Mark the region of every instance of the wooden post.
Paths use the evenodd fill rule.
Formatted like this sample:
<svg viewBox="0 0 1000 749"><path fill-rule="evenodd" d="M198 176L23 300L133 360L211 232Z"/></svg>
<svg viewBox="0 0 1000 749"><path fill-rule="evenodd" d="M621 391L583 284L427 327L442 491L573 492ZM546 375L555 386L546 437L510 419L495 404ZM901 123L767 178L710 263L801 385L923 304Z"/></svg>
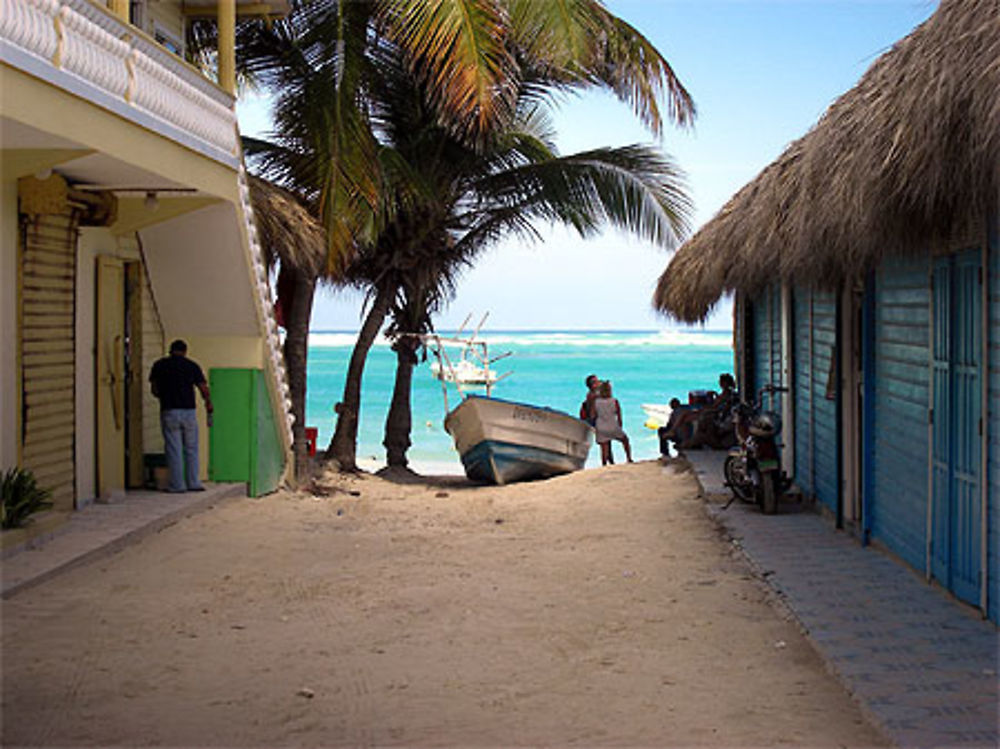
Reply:
<svg viewBox="0 0 1000 749"><path fill-rule="evenodd" d="M217 21L218 31L218 84L229 93L235 95L236 91L235 66L235 35L236 7L235 0L219 0Z"/></svg>

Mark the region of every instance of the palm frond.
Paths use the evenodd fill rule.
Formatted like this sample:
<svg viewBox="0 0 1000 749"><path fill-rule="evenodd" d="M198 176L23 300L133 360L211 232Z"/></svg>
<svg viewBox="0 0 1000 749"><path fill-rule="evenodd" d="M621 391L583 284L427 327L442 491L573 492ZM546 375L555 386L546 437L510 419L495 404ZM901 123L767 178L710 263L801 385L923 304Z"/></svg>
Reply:
<svg viewBox="0 0 1000 749"><path fill-rule="evenodd" d="M606 223L616 226L664 247L674 247L688 234L692 204L686 192L683 174L667 157L656 149L637 145L618 148L604 148L526 165L486 177L477 185L480 204L494 203L508 210L516 208L533 218L570 225L583 236L589 236Z"/></svg>
<svg viewBox="0 0 1000 749"><path fill-rule="evenodd" d="M382 0L382 17L386 19L389 33L405 52L417 77L426 87L431 103L451 131L478 143L497 123L509 121L512 116L517 68L506 44L507 28L505 8L499 0Z"/></svg>

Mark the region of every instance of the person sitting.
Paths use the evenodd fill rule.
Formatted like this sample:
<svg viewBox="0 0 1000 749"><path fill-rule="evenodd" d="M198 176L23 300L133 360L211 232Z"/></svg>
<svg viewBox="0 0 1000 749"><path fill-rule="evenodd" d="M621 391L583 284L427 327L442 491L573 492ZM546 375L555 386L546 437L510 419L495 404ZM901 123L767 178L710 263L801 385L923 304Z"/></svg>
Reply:
<svg viewBox="0 0 1000 749"><path fill-rule="evenodd" d="M723 449L734 444L735 437L732 419L732 410L738 401L738 397L733 376L724 372L719 379L720 392L711 405L685 415L675 429L675 444L678 449L693 449L705 446L715 449Z"/></svg>
<svg viewBox="0 0 1000 749"><path fill-rule="evenodd" d="M659 440L660 450L661 455L666 456L670 455L669 441L678 439L676 430L685 414L691 410L691 406L682 404L678 397L672 397L669 402L671 409L670 415L666 424L658 428L657 432Z"/></svg>

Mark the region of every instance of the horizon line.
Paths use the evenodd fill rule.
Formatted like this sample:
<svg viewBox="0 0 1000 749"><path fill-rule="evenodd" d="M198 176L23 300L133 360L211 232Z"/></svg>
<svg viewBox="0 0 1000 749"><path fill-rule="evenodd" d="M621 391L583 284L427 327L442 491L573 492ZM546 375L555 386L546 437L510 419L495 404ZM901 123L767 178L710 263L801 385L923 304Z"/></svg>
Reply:
<svg viewBox="0 0 1000 749"><path fill-rule="evenodd" d="M481 331L481 334L496 333L641 333L654 334L663 332L682 333L731 333L733 328L670 328L666 329L656 328L575 328L562 327L558 328L497 328L486 331ZM309 329L308 333L357 333L359 329L331 328ZM441 327L436 329L436 332L456 332L458 328Z"/></svg>

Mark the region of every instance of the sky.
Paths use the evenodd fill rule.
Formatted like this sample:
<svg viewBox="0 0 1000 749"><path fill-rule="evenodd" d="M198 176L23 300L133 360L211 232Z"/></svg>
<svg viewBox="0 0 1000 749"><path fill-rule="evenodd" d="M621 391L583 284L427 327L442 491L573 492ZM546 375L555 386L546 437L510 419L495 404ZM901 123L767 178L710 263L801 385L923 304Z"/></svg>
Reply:
<svg viewBox="0 0 1000 749"><path fill-rule="evenodd" d="M729 198L779 155L790 142L804 134L838 96L851 88L876 58L932 14L938 3L928 0L604 0L609 9L644 34L659 49L694 99L698 114L692 129L667 126L658 142L643 128L626 104L598 91L562 100L553 116L562 155L597 147L654 142L682 168L695 205L694 230L709 220ZM686 327L653 311L650 297L672 253L612 229L586 240L563 228L542 226L542 241L527 246L517 240L499 241L461 279L456 298L434 320L438 330L455 329L469 314L476 322L487 312L489 330L672 330ZM353 331L360 326L363 297L356 291L323 290L316 296L311 329ZM269 127L267 100L245 96L238 107L242 133L266 135ZM728 329L731 325L731 305L724 298L705 322L706 329Z"/></svg>

